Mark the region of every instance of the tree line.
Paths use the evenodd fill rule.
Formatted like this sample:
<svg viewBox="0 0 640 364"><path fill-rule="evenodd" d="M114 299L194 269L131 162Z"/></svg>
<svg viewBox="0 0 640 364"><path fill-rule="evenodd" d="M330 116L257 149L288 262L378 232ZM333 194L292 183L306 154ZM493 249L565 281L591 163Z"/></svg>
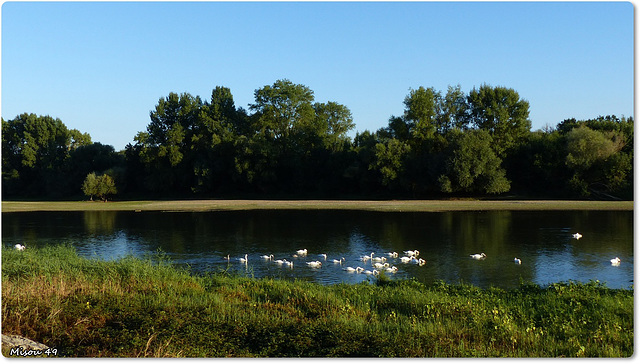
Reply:
<svg viewBox="0 0 640 364"><path fill-rule="evenodd" d="M254 101L247 109L236 107L230 88L219 86L213 89L209 101L187 93L172 93L160 99L151 112L149 124L121 151L91 140L90 134L67 128L60 119L24 113L9 121L2 120L2 198L75 198L83 194L104 199L116 195L122 198L246 197L269 196L310 198L432 198L513 194L527 197L633 199L633 117L602 116L587 120L567 119L554 126L532 132L528 103L514 89L484 84L465 94L459 86L449 86L445 92L430 88L411 89L405 98L403 114L390 117L387 126L373 132L366 130L352 138L347 135L355 126L351 112L347 106L331 101L318 103L310 87L282 79L254 91Z"/></svg>

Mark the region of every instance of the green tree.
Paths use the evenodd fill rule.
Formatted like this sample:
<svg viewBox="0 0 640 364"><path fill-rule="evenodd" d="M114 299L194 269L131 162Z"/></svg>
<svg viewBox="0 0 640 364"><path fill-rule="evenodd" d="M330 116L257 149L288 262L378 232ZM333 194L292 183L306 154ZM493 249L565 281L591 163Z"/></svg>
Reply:
<svg viewBox="0 0 640 364"><path fill-rule="evenodd" d="M318 123L321 127L320 134L323 138L325 147L332 151L340 151L344 150L346 146L350 144L350 140L347 133L355 127L351 111L345 106L331 101L326 103L315 103L313 106Z"/></svg>
<svg viewBox="0 0 640 364"><path fill-rule="evenodd" d="M567 153L566 138L556 130L540 130L530 133L520 145L512 150L504 160L503 164L507 172L507 176L512 182L512 190L516 193L561 198L567 196L566 183L571 176L565 162Z"/></svg>
<svg viewBox="0 0 640 364"><path fill-rule="evenodd" d="M90 172L95 171L102 173L114 168L124 168L125 163L123 155L116 152L113 146L97 142L78 147L70 152L64 168L67 178L71 184L78 186Z"/></svg>
<svg viewBox="0 0 640 364"><path fill-rule="evenodd" d="M286 79L278 80L271 86L268 85L256 90L254 94L255 98L255 103L250 105L249 109L257 114L258 128L265 135L275 140L285 139L291 135L295 129L303 125L312 123L315 116L313 107L314 95L313 91L306 86L293 83Z"/></svg>
<svg viewBox="0 0 640 364"><path fill-rule="evenodd" d="M622 149L623 145L623 140L619 134L610 132L608 136L601 132L593 130L584 125L580 127L572 129L567 135L567 152L566 162L570 169L581 171L587 170L597 161L606 159Z"/></svg>
<svg viewBox="0 0 640 364"><path fill-rule="evenodd" d="M438 127L437 119L441 112L441 102L442 98L441 93L432 88L425 88L421 86L416 90L411 90L409 95L405 98L404 102L405 106L404 119L408 124L414 138L423 139L431 138L439 128Z"/></svg>
<svg viewBox="0 0 640 364"><path fill-rule="evenodd" d="M461 89L460 85L454 86L456 87L449 86L446 94L442 100L441 99L440 113L437 118L437 132L443 135L452 129L458 129L462 130L468 128L468 121L466 115L468 110L467 97Z"/></svg>
<svg viewBox="0 0 640 364"><path fill-rule="evenodd" d="M171 93L165 98L160 98L154 110L149 113L151 121L146 132L140 132L134 139L136 143L138 155L147 172L145 182L146 187L151 191L160 192L184 193L191 190L194 178L193 169L193 163L192 142L199 130L199 124L203 103L199 97L195 97L187 93L180 94Z"/></svg>
<svg viewBox="0 0 640 364"><path fill-rule="evenodd" d="M567 149L566 164L573 173L572 177L569 181L569 186L576 192L583 196L590 196L592 192L599 193L616 191L627 186L627 181L632 169L632 159L625 153L620 153L624 146L624 138L621 133L616 131L602 132L591 129L584 124L572 129L567 134Z"/></svg>
<svg viewBox="0 0 640 364"><path fill-rule="evenodd" d="M439 177L439 181L442 192L453 192L498 194L509 191L510 183L506 176L505 170L501 168L501 159L496 155L491 147L493 141L491 135L485 130L468 130L463 132L458 131L449 133L450 143L450 151L448 155L446 172Z"/></svg>
<svg viewBox="0 0 640 364"><path fill-rule="evenodd" d="M411 149L409 145L397 139L391 139L384 142L380 142L375 145L375 159L369 168L380 172L382 185L387 186L392 185L392 183L398 181L402 176L405 169L405 160Z"/></svg>
<svg viewBox="0 0 640 364"><path fill-rule="evenodd" d="M66 195L77 188L71 188L66 177L64 168L70 152L81 146L90 144L90 136L73 129L69 130L60 119L49 116L38 116L34 114L24 113L9 121L2 120L2 160L3 194L8 195L53 196L59 197Z"/></svg>
<svg viewBox="0 0 640 364"><path fill-rule="evenodd" d="M82 192L92 200L95 195L97 195L97 179L96 175L93 171L92 173L88 174L82 184Z"/></svg>
<svg viewBox="0 0 640 364"><path fill-rule="evenodd" d="M94 196L99 197L102 201L106 202L108 197L117 193L116 185L112 177L106 174L98 176L93 172L88 174L84 181L82 185L82 190L85 195L89 196L92 201Z"/></svg>
<svg viewBox="0 0 640 364"><path fill-rule="evenodd" d="M507 154L507 150L518 145L530 131L532 125L529 119L529 105L528 101L521 99L518 93L513 89L502 87L494 87L484 84L477 89L475 88L470 92L467 98L469 119L472 125L480 129L488 131L493 139L493 150L502 158Z"/></svg>

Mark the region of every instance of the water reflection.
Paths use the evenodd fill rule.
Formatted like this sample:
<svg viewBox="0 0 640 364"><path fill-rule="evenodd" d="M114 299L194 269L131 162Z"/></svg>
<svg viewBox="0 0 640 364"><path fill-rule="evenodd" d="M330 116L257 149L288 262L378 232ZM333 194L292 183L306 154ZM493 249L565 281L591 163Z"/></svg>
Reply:
<svg viewBox="0 0 640 364"><path fill-rule="evenodd" d="M344 271L345 266L371 268L371 262L363 262L358 259L373 252L378 256L387 252L419 249L427 265L403 264L398 258L386 261L398 267L397 277L414 277L421 281L469 282L479 286L514 287L522 280L542 284L570 280L586 281L598 279L612 287L630 287L633 277L633 211L555 211L537 212L529 211L459 212L425 213L387 213L344 211L252 211L230 212L57 212L3 213L2 238L4 246L23 242L31 246L70 243L84 256L114 259L127 255L143 256L161 249L179 264L188 264L195 272L225 270L245 272L256 277L267 276L304 279L323 283L358 282L371 277ZM277 259L287 259L294 262L294 269L289 269L259 258L264 254L274 254ZM319 253L327 253L329 258L319 270L308 267L305 262L320 259ZM297 249L307 248L310 254L302 259L291 256ZM470 259L469 254L485 252L488 258L480 261ZM619 267L612 267L608 261L617 255L623 260ZM249 255L249 264L240 264L236 258ZM571 237L573 232L580 232L585 236L578 241ZM347 258L344 265L330 262L341 257ZM522 258L522 264L513 264L514 257ZM224 258L228 253L232 259L228 261Z"/></svg>

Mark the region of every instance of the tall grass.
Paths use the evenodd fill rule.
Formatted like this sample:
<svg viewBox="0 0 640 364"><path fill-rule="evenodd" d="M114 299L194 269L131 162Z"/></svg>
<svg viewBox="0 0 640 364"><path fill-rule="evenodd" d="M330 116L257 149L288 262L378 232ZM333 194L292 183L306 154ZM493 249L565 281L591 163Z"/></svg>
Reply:
<svg viewBox="0 0 640 364"><path fill-rule="evenodd" d="M585 284L570 282L541 287L527 283L514 290L480 289L470 285L422 284L413 280L396 281L385 279L370 283L324 286L307 282L249 278L221 273L197 276L162 259L138 259L129 257L109 262L81 258L68 246L21 250L2 249L2 333L22 335L57 349L63 355L73 357L500 357L627 357L633 355L633 291L610 289L596 282Z"/></svg>

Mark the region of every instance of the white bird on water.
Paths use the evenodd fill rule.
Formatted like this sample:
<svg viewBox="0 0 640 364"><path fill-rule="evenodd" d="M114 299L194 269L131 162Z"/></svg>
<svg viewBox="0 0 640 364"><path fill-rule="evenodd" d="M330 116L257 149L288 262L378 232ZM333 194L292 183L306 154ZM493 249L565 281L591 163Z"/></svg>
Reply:
<svg viewBox="0 0 640 364"><path fill-rule="evenodd" d="M354 267L346 267L344 270L348 272L354 272L359 273L363 271L365 269L361 267L352 268Z"/></svg>
<svg viewBox="0 0 640 364"><path fill-rule="evenodd" d="M391 258L398 258L398 253L396 252L388 252L387 255Z"/></svg>
<svg viewBox="0 0 640 364"><path fill-rule="evenodd" d="M342 264L342 262L346 260L345 259L343 256L342 258L338 260L339 259L333 259L333 263L338 264Z"/></svg>
<svg viewBox="0 0 640 364"><path fill-rule="evenodd" d="M317 255L324 258L325 261L327 258L327 254L323 253L321 254L319 254Z"/></svg>
<svg viewBox="0 0 640 364"><path fill-rule="evenodd" d="M403 263L407 263L411 262L412 258L407 256L404 256L400 258L400 261Z"/></svg>
<svg viewBox="0 0 640 364"><path fill-rule="evenodd" d="M615 266L619 266L621 261L622 260L618 257L615 258L610 260L611 264L611 265Z"/></svg>
<svg viewBox="0 0 640 364"><path fill-rule="evenodd" d="M408 256L416 256L416 258L419 254L419 251L417 250L407 250L409 251L404 251L404 253Z"/></svg>
<svg viewBox="0 0 640 364"><path fill-rule="evenodd" d="M21 244L17 244L14 246L16 250L22 251L25 250L26 246Z"/></svg>
<svg viewBox="0 0 640 364"><path fill-rule="evenodd" d="M292 268L293 268L294 264L294 262L292 261L285 261L284 263L287 267Z"/></svg>
<svg viewBox="0 0 640 364"><path fill-rule="evenodd" d="M416 259L418 258L414 258L416 257L412 258L412 263L419 264L417 265L422 266L426 264L426 261L422 258Z"/></svg>
<svg viewBox="0 0 640 364"><path fill-rule="evenodd" d="M246 254L245 253L244 258L239 258L239 261L242 263L247 263L248 261L248 254Z"/></svg>
<svg viewBox="0 0 640 364"><path fill-rule="evenodd" d="M521 264L521 259L517 258L514 258L514 263L517 264Z"/></svg>
<svg viewBox="0 0 640 364"><path fill-rule="evenodd" d="M394 266L390 266L392 267L387 267L383 269L387 272L394 273L396 273L398 270L398 268Z"/></svg>
<svg viewBox="0 0 640 364"><path fill-rule="evenodd" d="M367 256L367 255L361 257L361 261L364 261L365 262L373 258L374 252L371 253L371 254Z"/></svg>
<svg viewBox="0 0 640 364"><path fill-rule="evenodd" d="M279 265L281 265L287 262L287 260L285 259L280 259L276 260L273 262Z"/></svg>
<svg viewBox="0 0 640 364"><path fill-rule="evenodd" d="M307 254L307 249L296 250L297 255L302 256L306 256Z"/></svg>
<svg viewBox="0 0 640 364"><path fill-rule="evenodd" d="M313 261L311 262L307 262L307 266L308 265L313 268L320 268L322 266L322 262L318 261Z"/></svg>
<svg viewBox="0 0 640 364"><path fill-rule="evenodd" d="M388 267L389 267L389 263L381 263L377 262L372 264L374 268L381 269Z"/></svg>
<svg viewBox="0 0 640 364"><path fill-rule="evenodd" d="M583 235L579 233L575 233L571 236L577 240L581 238L582 236Z"/></svg>
<svg viewBox="0 0 640 364"><path fill-rule="evenodd" d="M272 254L268 255L262 255L261 258L269 260L272 260L274 257L274 255Z"/></svg>
<svg viewBox="0 0 640 364"><path fill-rule="evenodd" d="M469 256L473 259L480 260L487 258L485 253L481 253L479 254L473 254Z"/></svg>

